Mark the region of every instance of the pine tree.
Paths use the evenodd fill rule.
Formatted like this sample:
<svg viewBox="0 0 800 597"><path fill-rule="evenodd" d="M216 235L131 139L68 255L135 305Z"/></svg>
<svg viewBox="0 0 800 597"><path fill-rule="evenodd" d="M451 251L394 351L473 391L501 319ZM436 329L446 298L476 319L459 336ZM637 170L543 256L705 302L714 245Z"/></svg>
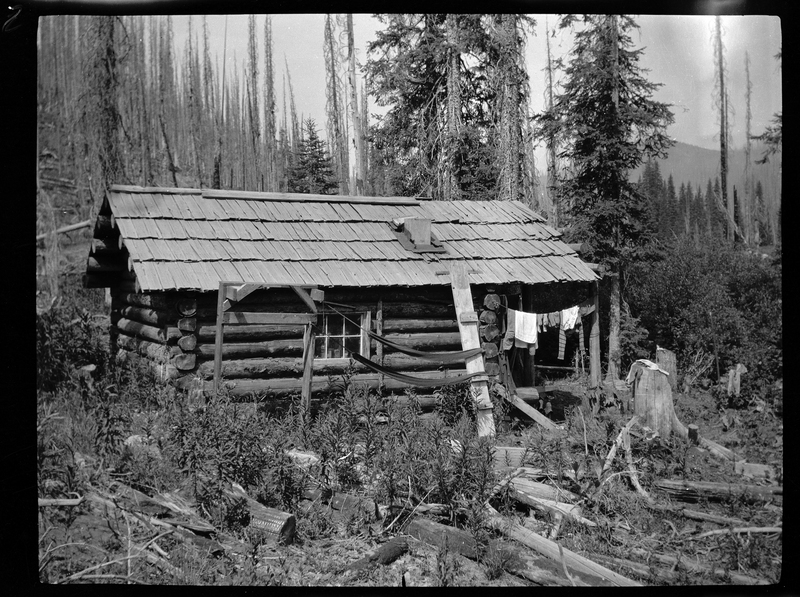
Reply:
<svg viewBox="0 0 800 597"><path fill-rule="evenodd" d="M575 33L575 44L571 51L562 92L557 96L552 110L538 117L543 136L553 135L563 140L559 157L573 161L574 175L562 183L561 192L572 202L569 238L589 242L594 257L610 267L612 274L608 376L613 380L619 378L620 280L626 266L652 237L653 229L647 203L629 179L629 172L649 156L666 157L666 150L674 143L666 134L666 127L674 121L669 105L650 99L659 85L646 80L638 63L642 50L633 49L633 42L628 32L638 26L629 16L584 15L582 21L583 27ZM561 27L573 25L577 18L564 17Z"/></svg>
<svg viewBox="0 0 800 597"><path fill-rule="evenodd" d="M325 149L325 143L320 139L313 119L307 118L304 122L304 134L298 144L298 149L294 158L294 165L291 169L288 184L289 192L320 194L335 194L338 187L338 182L332 166L332 161Z"/></svg>

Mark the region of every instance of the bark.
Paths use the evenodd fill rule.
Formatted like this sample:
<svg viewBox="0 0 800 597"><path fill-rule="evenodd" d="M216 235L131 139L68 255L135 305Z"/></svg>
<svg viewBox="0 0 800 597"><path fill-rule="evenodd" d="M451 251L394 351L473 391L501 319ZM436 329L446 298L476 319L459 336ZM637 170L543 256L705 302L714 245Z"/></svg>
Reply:
<svg viewBox="0 0 800 597"><path fill-rule="evenodd" d="M657 346L656 355L656 364L668 373L668 381L671 388L674 392L677 386L677 373L676 358L673 352Z"/></svg>
<svg viewBox="0 0 800 597"><path fill-rule="evenodd" d="M373 564L387 565L393 562L408 551L408 541L403 537L394 537L385 543L379 548L365 557L353 562L346 566L345 570L359 570L367 568Z"/></svg>
<svg viewBox="0 0 800 597"><path fill-rule="evenodd" d="M119 330L129 335L159 343L165 343L169 340L178 340L182 335L177 328L167 327L157 327L133 321L123 317L119 319L116 325Z"/></svg>
<svg viewBox="0 0 800 597"><path fill-rule="evenodd" d="M609 275L611 288L610 289L609 333L608 365L606 381L615 381L619 380L620 364L620 306L621 302L619 273L616 272Z"/></svg>
<svg viewBox="0 0 800 597"><path fill-rule="evenodd" d="M694 482L682 480L669 480L663 479L655 482L655 486L674 498L682 501L695 502L702 497L714 501L722 501L740 496L748 502L752 502L777 498L783 495L783 486L769 486L707 482Z"/></svg>
<svg viewBox="0 0 800 597"><path fill-rule="evenodd" d="M574 571L590 577L595 580L593 584L607 583L616 586L641 586L641 585L592 561L569 550L561 548L558 544L535 533L508 519L502 517L491 507L487 506L490 515L488 525L553 560L559 562L563 561L565 565Z"/></svg>
<svg viewBox="0 0 800 597"><path fill-rule="evenodd" d="M508 572L546 586L555 585L565 586L570 585L569 581L559 576L556 567L551 565L547 561L530 555L521 550L515 549L496 540L491 540L487 547L487 553L496 554L504 563L503 567ZM478 552L475 540L471 533L422 518L416 518L409 523L406 532L413 537L440 549L445 549L474 560L478 559Z"/></svg>
<svg viewBox="0 0 800 597"><path fill-rule="evenodd" d="M664 438L668 438L673 430L682 437L688 437L688 430L680 423L675 412L670 384L668 380L669 376L659 370L655 370L642 366L635 374L633 385L634 414L638 416L641 423L656 431ZM636 363L634 367L640 366Z"/></svg>
<svg viewBox="0 0 800 597"><path fill-rule="evenodd" d="M728 102L725 81L724 47L722 43L721 28L721 17L715 16L715 25L714 49L715 57L715 73L717 77L720 109L720 185L723 205L727 212L727 237L729 242L733 242L734 238L733 222L734 222L733 202L727 191L728 155Z"/></svg>

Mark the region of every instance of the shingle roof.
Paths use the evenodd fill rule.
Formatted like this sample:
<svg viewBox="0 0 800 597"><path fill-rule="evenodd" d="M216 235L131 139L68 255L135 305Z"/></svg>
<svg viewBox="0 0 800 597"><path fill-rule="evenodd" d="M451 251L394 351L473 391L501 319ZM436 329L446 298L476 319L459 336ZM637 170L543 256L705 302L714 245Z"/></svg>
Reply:
<svg viewBox="0 0 800 597"><path fill-rule="evenodd" d="M331 286L410 286L448 284L448 261L463 260L469 264L471 282L481 284L516 283L532 284L571 281L593 281L597 277L560 238L560 233L544 223L544 219L517 201L418 201L410 198L356 197L113 186L107 195L107 205L121 234L142 291L182 289L215 290L221 280L283 284ZM391 220L409 217L430 218L432 233L447 251L443 253L415 253L403 247L392 230Z"/></svg>

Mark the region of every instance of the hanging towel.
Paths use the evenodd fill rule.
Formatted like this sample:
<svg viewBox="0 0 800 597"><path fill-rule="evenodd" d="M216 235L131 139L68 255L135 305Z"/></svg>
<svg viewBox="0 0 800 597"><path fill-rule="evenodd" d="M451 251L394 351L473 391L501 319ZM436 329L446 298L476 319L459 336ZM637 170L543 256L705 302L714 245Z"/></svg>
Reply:
<svg viewBox="0 0 800 597"><path fill-rule="evenodd" d="M574 327L578 317L579 307L575 306L569 309L561 310L561 330L569 330Z"/></svg>
<svg viewBox="0 0 800 597"><path fill-rule="evenodd" d="M515 324L514 337L529 344L536 344L537 340L537 314L519 311L515 313Z"/></svg>
<svg viewBox="0 0 800 597"><path fill-rule="evenodd" d="M516 311L511 309L507 309L506 330L502 345L502 349L506 351L510 350L514 345L514 340L515 318Z"/></svg>
<svg viewBox="0 0 800 597"><path fill-rule="evenodd" d="M566 337L565 333L563 329L559 328L558 347L558 354L557 358L560 360L564 360L566 341Z"/></svg>

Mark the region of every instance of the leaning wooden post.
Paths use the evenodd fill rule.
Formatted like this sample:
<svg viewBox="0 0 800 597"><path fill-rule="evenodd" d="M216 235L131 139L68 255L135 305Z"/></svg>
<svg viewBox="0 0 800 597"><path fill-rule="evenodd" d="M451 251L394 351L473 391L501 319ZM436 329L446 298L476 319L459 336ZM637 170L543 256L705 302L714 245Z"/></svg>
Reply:
<svg viewBox="0 0 800 597"><path fill-rule="evenodd" d="M466 350L481 347L478 317L474 307L465 263L457 262L451 266L451 284L457 320L462 342L462 348ZM482 354L465 359L467 373L484 373L484 375L472 379L471 388L476 401L478 436L494 437L495 433L493 414L493 408L488 389L488 378L485 374L484 364Z"/></svg>
<svg viewBox="0 0 800 597"><path fill-rule="evenodd" d="M218 292L216 331L214 361L214 395L216 399L218 395L221 374L222 360L223 338L223 317L226 283L220 280Z"/></svg>
<svg viewBox="0 0 800 597"><path fill-rule="evenodd" d="M600 387L601 381L600 353L599 305L599 280L594 285L594 308L591 314L590 333L589 339L590 377L590 388L596 388Z"/></svg>
<svg viewBox="0 0 800 597"><path fill-rule="evenodd" d="M307 324L305 327L304 336L303 375L301 391L302 410L306 416L310 411L310 403L312 388L313 367L314 357L314 350L316 333L314 324Z"/></svg>

